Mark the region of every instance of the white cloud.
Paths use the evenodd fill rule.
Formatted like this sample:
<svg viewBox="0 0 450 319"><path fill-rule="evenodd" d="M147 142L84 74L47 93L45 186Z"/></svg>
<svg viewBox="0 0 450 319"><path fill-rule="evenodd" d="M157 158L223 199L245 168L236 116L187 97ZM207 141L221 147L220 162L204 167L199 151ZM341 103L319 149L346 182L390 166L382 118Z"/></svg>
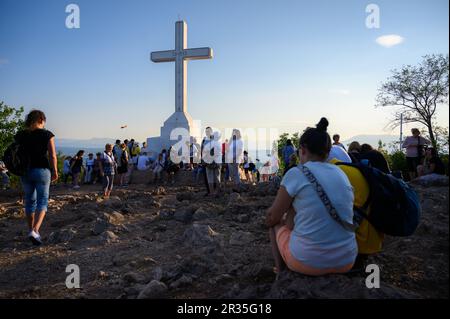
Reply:
<svg viewBox="0 0 450 319"><path fill-rule="evenodd" d="M376 39L376 42L380 45L387 48L394 47L392 46L398 45L404 42L404 38L402 36L394 34L389 34L391 35L385 35L381 36Z"/></svg>
<svg viewBox="0 0 450 319"><path fill-rule="evenodd" d="M0 66L6 64L10 63L9 62L9 60L5 58L0 58Z"/></svg>
<svg viewBox="0 0 450 319"><path fill-rule="evenodd" d="M350 91L346 89L335 89L328 91L333 94L343 95L348 96L346 95L350 95Z"/></svg>

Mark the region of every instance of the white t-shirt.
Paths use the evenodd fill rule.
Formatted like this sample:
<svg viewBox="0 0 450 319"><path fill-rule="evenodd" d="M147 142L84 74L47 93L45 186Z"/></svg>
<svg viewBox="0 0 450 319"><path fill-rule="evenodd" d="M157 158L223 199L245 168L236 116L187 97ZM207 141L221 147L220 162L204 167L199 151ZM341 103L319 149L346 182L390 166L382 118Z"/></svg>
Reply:
<svg viewBox="0 0 450 319"><path fill-rule="evenodd" d="M294 199L293 206L296 213L294 220L295 225L290 238L289 247L292 254L299 261L309 266L320 269L331 268L339 268L354 262L358 252L355 233L346 230L330 216L314 187L309 182L305 175L297 167L289 170L284 177L281 184ZM354 198L352 186L344 172L337 166L321 162L308 162L304 165L309 168L323 188L335 207L341 219L349 223L353 223L353 202Z"/></svg>
<svg viewBox="0 0 450 319"><path fill-rule="evenodd" d="M137 168L139 171L143 171L149 169L150 166L148 165L149 159L149 157L145 155L139 155L137 158Z"/></svg>
<svg viewBox="0 0 450 319"><path fill-rule="evenodd" d="M332 145L327 161L328 162L332 160L332 159L336 159L344 163L352 163L351 157L348 154L343 148L337 145Z"/></svg>

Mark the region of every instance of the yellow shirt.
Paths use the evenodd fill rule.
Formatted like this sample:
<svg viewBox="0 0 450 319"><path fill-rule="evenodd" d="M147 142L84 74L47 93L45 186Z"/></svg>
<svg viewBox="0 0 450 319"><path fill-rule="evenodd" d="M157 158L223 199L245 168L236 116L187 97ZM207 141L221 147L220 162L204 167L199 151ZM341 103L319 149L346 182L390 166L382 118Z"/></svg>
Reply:
<svg viewBox="0 0 450 319"><path fill-rule="evenodd" d="M378 231L369 223L367 219L363 219L356 232L356 236L358 247L358 254L372 254L381 251L384 238L384 234ZM360 171L356 168L344 165L337 165L347 176L354 190L354 206L358 208L362 208L368 199L370 190L369 185ZM339 162L337 159L333 159L329 162L335 164ZM370 215L370 204L366 213Z"/></svg>

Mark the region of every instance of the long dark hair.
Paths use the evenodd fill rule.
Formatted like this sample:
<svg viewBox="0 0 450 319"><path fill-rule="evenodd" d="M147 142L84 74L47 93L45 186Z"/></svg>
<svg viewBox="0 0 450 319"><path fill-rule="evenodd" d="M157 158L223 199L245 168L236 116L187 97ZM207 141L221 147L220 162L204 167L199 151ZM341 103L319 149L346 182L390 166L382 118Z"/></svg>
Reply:
<svg viewBox="0 0 450 319"><path fill-rule="evenodd" d="M331 149L331 138L327 132L327 128L329 124L328 120L326 118L322 118L316 126L316 128L307 128L303 134L300 138L299 145L307 149L311 153L323 159L326 159Z"/></svg>
<svg viewBox="0 0 450 319"><path fill-rule="evenodd" d="M76 155L76 157L82 157L84 155L85 151L83 150L79 150Z"/></svg>
<svg viewBox="0 0 450 319"><path fill-rule="evenodd" d="M25 126L28 130L29 129L34 125L40 122L45 121L46 121L46 118L45 113L39 110L31 110L27 115L25 119Z"/></svg>

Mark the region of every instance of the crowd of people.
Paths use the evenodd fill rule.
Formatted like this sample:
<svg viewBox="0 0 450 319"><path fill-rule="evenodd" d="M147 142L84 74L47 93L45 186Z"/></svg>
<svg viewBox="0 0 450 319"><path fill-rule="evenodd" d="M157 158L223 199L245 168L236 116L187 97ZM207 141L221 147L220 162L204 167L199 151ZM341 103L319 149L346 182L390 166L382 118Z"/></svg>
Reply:
<svg viewBox="0 0 450 319"><path fill-rule="evenodd" d="M168 182L173 182L180 169L192 172L193 181L198 182L202 179L209 196L219 196L228 183L235 192L242 192L243 184L264 181L278 181L281 185L272 205L267 212L266 223L268 227L275 261L275 271L279 272L285 266L294 271L310 275L347 272L354 268L358 258L381 251L384 236L367 222L360 224L357 234L344 225L352 225L355 207L364 207L369 197L369 187L362 174L352 165L334 165L348 163L370 166L388 174L392 173L388 163L382 153L367 144L361 144L355 141L348 145L348 150L341 144L339 135L334 135L332 140L327 132L328 120L323 117L315 128L306 128L296 145L289 139L281 151L284 170L280 171L277 150L273 150L265 164L256 159L254 163L245 149L240 130L234 129L230 137L222 142L220 134L207 127L200 145L193 138L187 144L189 153L185 162L179 161L178 152L170 148L152 156L133 139L106 145L104 151L84 157L84 151L80 150L75 156L64 158L63 183L71 176L73 188L80 188L82 171L85 183L102 183L104 197L109 198L115 182L126 187L129 175L134 170L152 170L155 183L159 183L166 176ZM43 112L34 110L27 115L25 123L26 129L16 134L16 141L24 145L30 159L29 169L21 179L25 195L24 199L29 231L28 237L36 245L41 244L40 228L47 210L50 183L58 179L57 161L53 133L45 129L46 118ZM414 128L411 136L406 138L403 146L406 150L410 172L418 176L429 174L443 174L445 169L435 149L427 146L429 142ZM0 163L2 178L6 168ZM332 205L336 209L333 215L329 210Z"/></svg>
<svg viewBox="0 0 450 319"><path fill-rule="evenodd" d="M244 183L254 184L263 181L268 181L276 177L280 167L276 150L268 155L268 160L263 163L258 159L253 160L245 149L239 129L233 130L231 138L221 142L219 132L213 132L211 128L207 127L202 141L199 145L195 138L191 138L188 144L189 155L184 162L178 158L175 150L171 147L162 150L156 154L148 151L144 142L142 148L134 139L121 141L117 139L114 145L107 144L103 153L91 154L84 158L85 153L82 149L73 156L68 156L64 158L62 178L64 185L68 185L70 178L73 189L79 189L81 183L88 184L102 183L105 175L114 175L110 182L120 187L128 187L132 171L151 171L153 178L147 181L152 184L175 184L178 172L183 171L190 171L192 175L192 183L197 184L203 181L207 190L207 195L218 195L222 188L230 183L234 191L239 191ZM105 160L109 165L104 165Z"/></svg>

